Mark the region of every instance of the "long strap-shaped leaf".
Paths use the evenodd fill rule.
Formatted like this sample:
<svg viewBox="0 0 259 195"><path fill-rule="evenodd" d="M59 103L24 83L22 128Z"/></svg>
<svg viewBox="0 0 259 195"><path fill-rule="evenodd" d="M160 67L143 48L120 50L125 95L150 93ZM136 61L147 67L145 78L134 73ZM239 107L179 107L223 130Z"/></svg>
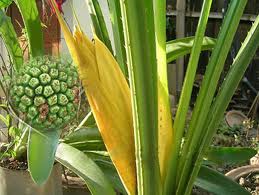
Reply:
<svg viewBox="0 0 259 195"><path fill-rule="evenodd" d="M138 193L139 195L154 194L160 195L161 193L160 172L158 154L158 120L157 75L156 47L155 32L155 25L154 16L153 1L147 0L125 0L121 2L125 41L126 43L127 60L129 68L130 83L131 87L131 92L133 103L134 133L135 138L136 160L137 171Z"/></svg>
<svg viewBox="0 0 259 195"><path fill-rule="evenodd" d="M101 168L106 177L116 190L118 192L119 192L124 195L127 195L127 193L124 187L116 170L114 166L111 162L104 160L95 160L96 164Z"/></svg>
<svg viewBox="0 0 259 195"><path fill-rule="evenodd" d="M106 25L101 8L99 3L98 0L86 0L90 14L94 31L94 32L101 41L105 44L108 49L109 47L110 52L113 53L112 47L108 32Z"/></svg>
<svg viewBox="0 0 259 195"><path fill-rule="evenodd" d="M192 168L192 160L193 156L196 152L195 149L199 144L201 137L203 137L203 130L208 114L217 86L217 84L230 48L242 14L248 0L238 1L232 0L225 18L218 38L217 43L214 49L209 63L207 67L202 85L197 99L188 131L187 136L186 142L183 149L182 155L180 159L181 164L179 167L179 174L178 178L179 184L177 193L184 194L183 192L186 188L186 184L189 178L188 174Z"/></svg>
<svg viewBox="0 0 259 195"><path fill-rule="evenodd" d="M194 41L194 37L188 37L184 38L178 39L171 41L167 42L166 47L167 59L167 63L169 63L177 59L178 58L188 54L192 52L191 51L193 47ZM214 39L210 37L204 37L202 42L202 46L201 50L203 51L208 50L212 50L214 47L216 43L216 39Z"/></svg>
<svg viewBox="0 0 259 195"><path fill-rule="evenodd" d="M79 142L86 141L90 141L97 140L102 141L102 139L99 131L97 127L83 127L73 132L66 136L64 140L66 144L67 143Z"/></svg>
<svg viewBox="0 0 259 195"><path fill-rule="evenodd" d="M40 16L37 7L35 0L15 0L15 2L21 14L25 25L28 41L30 53L30 55L34 57L39 55L43 55L44 53L43 34L41 26Z"/></svg>
<svg viewBox="0 0 259 195"><path fill-rule="evenodd" d="M107 0L110 12L110 18L112 26L113 32L114 41L115 49L115 53L116 59L120 66L122 71L127 78L128 76L128 71L126 61L126 57L125 42L123 34L123 26L122 22L120 4L120 0Z"/></svg>
<svg viewBox="0 0 259 195"><path fill-rule="evenodd" d="M158 148L159 160L161 176L161 182L163 186L166 175L169 161L170 157L169 155L172 145L174 145L173 140L173 136L174 136L170 103L169 97L168 84L167 71L166 48L166 0L155 0L154 3L155 21L156 43L156 54L158 69L158 80L157 84L158 88Z"/></svg>
<svg viewBox="0 0 259 195"><path fill-rule="evenodd" d="M71 170L79 176L85 181L87 186L93 195L100 195L105 194L110 195L114 195L116 194L113 189L111 185L106 178L106 177L100 168L96 165L94 161L92 160L85 154L79 150L76 149L69 145L64 143L60 143L58 146L56 153L56 160L58 161L66 167Z"/></svg>
<svg viewBox="0 0 259 195"><path fill-rule="evenodd" d="M186 37L188 38L177 39L166 43L166 47L167 63L169 63L177 59L178 58L188 54L191 53L194 43L194 38L196 37ZM201 50L203 51L207 50L211 50L214 48L216 41L215 39L208 37L204 37L202 43ZM165 117L162 117L163 120L159 120L160 126L159 124L160 131L161 133L161 125L167 129L172 131L172 127L171 129L170 126L169 122L165 120ZM160 119L162 114L163 114L168 117L168 118L166 119L171 120L171 116L170 119L171 113L167 114L164 109L162 113L161 112L162 108L161 110L162 105L165 105L161 102L159 102L159 115L160 115L159 119ZM161 82L157 84L160 85L160 89L159 96L163 98L162 94L164 94L168 93L167 87L164 87L164 92L160 90L162 85ZM166 135L165 131L164 130L165 139L161 137L161 143L165 144L167 139L170 140L170 136ZM168 185L169 189L173 189L174 188L172 183L168 176ZM166 154L166 157L169 157L168 152L167 153L165 148L164 150L164 154ZM178 158L174 158L174 163L176 164ZM162 69L161 65L159 63L159 68L157 69ZM173 179L175 178L174 173L171 178ZM166 71L162 74L166 75L167 73ZM169 160L165 159L164 159L166 163ZM166 79L166 76L163 76L163 79ZM164 126L163 123L167 124L167 126ZM164 70L166 70L167 69L165 67ZM163 172L162 174L162 179L163 177ZM159 59L162 57L160 56L161 57L157 59ZM176 170L176 165L175 168Z"/></svg>
<svg viewBox="0 0 259 195"><path fill-rule="evenodd" d="M179 103L175 119L174 124L175 133L174 142L171 147L169 172L166 183L165 190L168 195L174 193L177 173L180 152L182 139L184 133L185 121L187 114L191 97L192 91L192 87L194 83L197 68L202 47L203 40L210 11L212 0L205 0L202 8L201 15L194 40L189 61L183 86Z"/></svg>
<svg viewBox="0 0 259 195"><path fill-rule="evenodd" d="M91 150L98 151L106 151L105 145L104 144L100 133L98 129L99 128L93 127L95 128L81 128L65 137L64 142L82 151L87 151Z"/></svg>
<svg viewBox="0 0 259 195"><path fill-rule="evenodd" d="M15 31L11 22L11 20L0 8L0 35L4 42L9 54L10 54L11 57L16 71L20 70L19 69L23 63L23 53L18 41L18 39Z"/></svg>
<svg viewBox="0 0 259 195"><path fill-rule="evenodd" d="M218 172L205 166L202 166L199 172L199 174L194 184L216 195L248 195L251 194L237 183L229 178Z"/></svg>
<svg viewBox="0 0 259 195"><path fill-rule="evenodd" d="M220 165L233 164L239 164L247 161L253 157L257 154L257 151L251 148L237 147L215 147L211 146L205 156L205 159L209 161Z"/></svg>
<svg viewBox="0 0 259 195"><path fill-rule="evenodd" d="M59 131L54 131L40 132L34 129L31 129L29 136L28 143L28 165L30 173L34 182L40 185L44 184L47 180L51 172L54 163L55 157L56 147L57 149L59 137L61 132Z"/></svg>
<svg viewBox="0 0 259 195"><path fill-rule="evenodd" d="M213 104L209 114L208 115L208 123L206 126L206 130L201 143L195 159L196 160L195 165L192 171L188 186L191 185L190 183L194 182L196 175L197 175L202 162L202 157L206 151L212 139L214 134L215 134L216 128L220 122L229 103L232 97L248 66L259 46L259 16L257 16L256 20L251 29L243 44L236 57L222 85L221 89L218 94L214 103ZM191 191L190 187L186 188L189 192Z"/></svg>

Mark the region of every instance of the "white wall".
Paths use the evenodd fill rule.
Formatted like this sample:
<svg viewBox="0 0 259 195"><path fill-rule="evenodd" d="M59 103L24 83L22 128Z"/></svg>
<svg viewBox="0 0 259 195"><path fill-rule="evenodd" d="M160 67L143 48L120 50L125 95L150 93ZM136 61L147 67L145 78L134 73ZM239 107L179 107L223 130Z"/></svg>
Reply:
<svg viewBox="0 0 259 195"><path fill-rule="evenodd" d="M66 1L63 6L64 16L71 29L73 30L75 25L77 24L76 19L74 18L72 10L70 5L71 1L73 6L78 17L79 22L84 32L88 35L90 39L92 38L91 21L87 5L86 0L73 0L69 1ZM99 1L99 2L102 9L103 13L107 26L110 37L112 37L112 30L109 15L109 11L108 7L107 2L106 0ZM61 31L61 56L69 56L69 53L65 42L63 37L63 33Z"/></svg>

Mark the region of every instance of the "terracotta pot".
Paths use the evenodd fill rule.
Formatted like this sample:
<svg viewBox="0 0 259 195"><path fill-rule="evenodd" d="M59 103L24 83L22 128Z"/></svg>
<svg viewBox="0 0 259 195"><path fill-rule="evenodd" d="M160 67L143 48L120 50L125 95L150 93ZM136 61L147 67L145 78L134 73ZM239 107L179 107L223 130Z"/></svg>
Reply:
<svg viewBox="0 0 259 195"><path fill-rule="evenodd" d="M37 186L32 180L28 171L15 170L11 170L4 168L0 167L0 195L54 195L62 195L62 173L60 164L56 164L53 168L51 175L46 183L42 186Z"/></svg>

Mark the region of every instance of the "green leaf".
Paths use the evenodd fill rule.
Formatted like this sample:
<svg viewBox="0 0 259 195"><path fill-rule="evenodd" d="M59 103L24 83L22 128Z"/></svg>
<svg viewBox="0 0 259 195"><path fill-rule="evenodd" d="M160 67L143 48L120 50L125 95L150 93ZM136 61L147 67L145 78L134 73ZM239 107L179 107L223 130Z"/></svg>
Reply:
<svg viewBox="0 0 259 195"><path fill-rule="evenodd" d="M61 132L59 131L54 131L56 130L51 131L41 132L31 128L28 141L28 164L30 173L34 182L40 185L44 184L47 180L51 172L54 163L55 157L56 147L57 149L59 137Z"/></svg>
<svg viewBox="0 0 259 195"><path fill-rule="evenodd" d="M0 115L0 120L4 123L6 127L9 127L10 123L10 117L8 114L6 117L1 114ZM9 117L8 118L8 116L9 116Z"/></svg>
<svg viewBox="0 0 259 195"><path fill-rule="evenodd" d="M8 133L10 136L10 137L14 138L12 139L19 138L21 135L21 130L20 129L13 126L8 129Z"/></svg>
<svg viewBox="0 0 259 195"><path fill-rule="evenodd" d="M6 16L6 15L0 8L0 35L4 42L8 52L9 53L14 65L15 70L17 70L17 72L23 63L23 53L18 40L16 33L12 24L11 19L10 17Z"/></svg>
<svg viewBox="0 0 259 195"><path fill-rule="evenodd" d="M97 150L99 151L89 150L91 151L84 151L85 154L90 158L95 161L96 160L103 160L107 161L112 162L110 158L109 153L106 151L101 151Z"/></svg>
<svg viewBox="0 0 259 195"><path fill-rule="evenodd" d="M110 162L102 160L95 160L96 164L101 168L106 177L110 182L116 190L124 195L126 195L127 194L125 189L116 170L113 164Z"/></svg>
<svg viewBox="0 0 259 195"><path fill-rule="evenodd" d="M120 1L121 5L126 49L130 84L132 98L133 110L134 131L137 175L138 194L161 194L161 186L160 171L158 155L158 113L157 72L156 49L155 24L153 2L149 0L127 0L123 1Z"/></svg>
<svg viewBox="0 0 259 195"><path fill-rule="evenodd" d="M120 6L120 1L118 0L107 0L110 12L110 18L112 26L114 40L115 50L116 59L120 66L122 71L127 78L128 76L128 72L126 58L125 42L123 32L123 26L121 16L122 18Z"/></svg>
<svg viewBox="0 0 259 195"><path fill-rule="evenodd" d="M90 111L81 122L77 128L80 128L84 126L85 127L95 126L96 128L96 122L94 117L92 111Z"/></svg>
<svg viewBox="0 0 259 195"><path fill-rule="evenodd" d="M88 151L92 150L97 151L106 151L106 148L104 144L101 136L97 127L93 127L88 128L83 128L79 129L65 137L64 142L82 151Z"/></svg>
<svg viewBox="0 0 259 195"><path fill-rule="evenodd" d="M83 127L73 132L66 136L64 140L66 144L67 143L70 143L90 141L102 141L102 137L101 136L98 128L96 127L91 127L85 128Z"/></svg>
<svg viewBox="0 0 259 195"><path fill-rule="evenodd" d="M174 136L174 143L172 147L170 158L169 177L166 184L166 193L169 194L175 193L173 188L171 188L171 182L174 185L177 178L177 171L178 167L177 163L183 164L179 160L180 153L181 147L182 139L184 135L184 129L187 115L191 98L192 92L192 87L194 84L196 72L198 65L199 59L203 44L205 31L209 16L212 3L212 0L207 0L203 2L201 14L198 24L196 33L193 42L193 46L191 49L191 53L186 73L183 85L178 107L175 118L174 124L173 128L177 131ZM185 185L182 181L183 177L184 179L186 178L181 176L179 184L177 187L177 193L183 194L184 185ZM185 155L185 150L182 155ZM182 173L186 174L187 172Z"/></svg>
<svg viewBox="0 0 259 195"><path fill-rule="evenodd" d="M25 124L21 124L21 126L15 131L19 131L15 133L20 136L15 139L17 139L17 143L15 143L14 150L15 154L14 158L16 159L20 159L22 157L26 156L27 148L28 138L29 136L30 126L29 126ZM13 128L17 128L15 127L12 127L9 129Z"/></svg>
<svg viewBox="0 0 259 195"><path fill-rule="evenodd" d="M167 42L166 47L167 59L167 63L169 63L177 59L178 58L188 54L191 53L192 47L193 49L194 37L187 37L185 38L178 39L171 41ZM204 37L202 43L202 45L201 50L203 51L207 50L211 50L215 47L216 41L216 39L209 37Z"/></svg>
<svg viewBox="0 0 259 195"><path fill-rule="evenodd" d="M90 14L94 30L94 32L97 36L106 46L110 51L112 54L113 52L112 47L108 32L106 25L101 8L99 4L98 0L86 0Z"/></svg>
<svg viewBox="0 0 259 195"><path fill-rule="evenodd" d="M8 106L5 104L0 104L0 108L5 109L3 110L8 111Z"/></svg>
<svg viewBox="0 0 259 195"><path fill-rule="evenodd" d="M126 195L127 193L115 168L109 156L108 152L98 151L86 151L85 154L90 158L99 166L107 178L116 190L117 191L121 193Z"/></svg>
<svg viewBox="0 0 259 195"><path fill-rule="evenodd" d="M9 6L13 1L14 0L1 0L0 3L0 10Z"/></svg>
<svg viewBox="0 0 259 195"><path fill-rule="evenodd" d="M248 160L257 154L257 151L251 148L233 147L210 147L210 148L207 154L204 158L209 161L222 165L223 164L239 164L244 162Z"/></svg>
<svg viewBox="0 0 259 195"><path fill-rule="evenodd" d="M36 57L34 56L44 55L44 54L43 34L41 24L40 17L35 0L16 0L13 2L15 2L22 16L25 26L26 31L28 38L29 49L30 51L31 56Z"/></svg>
<svg viewBox="0 0 259 195"><path fill-rule="evenodd" d="M111 185L101 170L87 155L80 151L64 143L60 143L58 146L56 154L56 160L58 161L69 169L71 170L83 179L86 183L89 189L93 195L100 195L104 194L111 195L115 195L115 193Z"/></svg>
<svg viewBox="0 0 259 195"><path fill-rule="evenodd" d="M102 140L94 140L93 141L89 141L73 142L68 144L72 146L73 146L73 147L78 149L82 151L87 151L91 150L100 151L106 151L106 148Z"/></svg>
<svg viewBox="0 0 259 195"><path fill-rule="evenodd" d="M205 166L202 166L199 172L199 174L195 182L195 185L208 191L216 195L248 195L251 194L247 191L241 186L239 184L220 173L216 171Z"/></svg>
<svg viewBox="0 0 259 195"><path fill-rule="evenodd" d="M218 84L219 79L222 71L224 67L225 61L231 46L232 41L234 37L247 2L247 0L239 1L232 0L230 4L218 37L217 42L214 49L205 73L203 81L195 105L189 127L187 133L186 139L180 160L179 167L178 166L180 173L178 178L180 182L179 186L181 186L180 189L185 191L185 193L179 192L181 194L190 194L193 185L189 182L195 182L191 180L189 175L193 170L193 163L195 160L193 159L195 155L201 146L200 143L204 138L204 134L207 132L205 126L208 121L209 113L211 106Z"/></svg>
<svg viewBox="0 0 259 195"><path fill-rule="evenodd" d="M86 0L88 6L88 10L91 18L92 26L91 25L93 33L96 34L97 37L101 40L103 40L103 37L101 29L99 24L98 19L96 15L96 14L93 4L91 0Z"/></svg>
<svg viewBox="0 0 259 195"><path fill-rule="evenodd" d="M216 131L216 128L219 124L230 101L232 96L234 95L235 91L244 75L247 68L249 64L256 52L259 45L259 16L257 16L256 20L248 34L234 61L229 71L213 104L209 114L208 113L209 118L207 121L206 132L202 135L203 139L199 145L200 147L198 151L196 151L197 156L196 159L197 159L193 168L192 167L192 172L190 181L193 181L198 173L200 165L202 164L203 156L211 142L212 139Z"/></svg>
<svg viewBox="0 0 259 195"><path fill-rule="evenodd" d="M161 182L163 187L166 176L168 172L168 165L170 157L168 154L171 150L172 143L174 143L173 138L174 131L173 128L170 104L168 85L167 69L166 52L166 0L153 0L154 8L154 14L156 45L157 74L158 104L158 153L160 170Z"/></svg>

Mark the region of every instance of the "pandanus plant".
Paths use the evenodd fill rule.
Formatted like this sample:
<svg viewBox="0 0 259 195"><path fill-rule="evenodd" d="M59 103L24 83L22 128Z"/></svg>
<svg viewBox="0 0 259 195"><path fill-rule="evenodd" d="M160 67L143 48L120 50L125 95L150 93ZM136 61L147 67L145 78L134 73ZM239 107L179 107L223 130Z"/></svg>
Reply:
<svg viewBox="0 0 259 195"><path fill-rule="evenodd" d="M13 2L13 0L0 1L0 34L10 57L10 66L4 64L0 71L2 76L0 83L3 91L7 98L7 106L1 105L9 114L5 116L0 115L0 120L4 122L8 128L8 133L15 140L9 140L6 151L0 156L1 160L4 155L12 152L13 157L19 160L27 154L29 170L33 180L40 185L44 184L50 175L55 159L76 172L80 175L87 181L90 180L85 176L93 170L98 176L98 181L108 188L112 189L111 185L103 179L105 176L98 166L82 152L76 149L87 150L92 150L92 156L97 147L100 154L104 149L101 139L95 128L80 128L85 122L89 124L89 117L86 118L75 133L60 140L60 135L63 129L77 114L79 101L79 83L76 69L72 64L62 60L57 57L45 56L43 44L43 36L41 23L37 6L35 1L28 0L14 1L18 7L24 22L26 39L29 47L29 60L23 58L23 52L19 44L18 38L10 18L6 14L2 9L7 7ZM23 124L22 128L13 130L11 120L14 116ZM109 168L109 172L114 168L108 163L102 162L103 169ZM114 175L116 185L120 188L120 180ZM92 139L82 141L85 134L89 138L89 134ZM85 162L87 166L82 166L80 161ZM89 143L94 142L94 146L89 147ZM72 167L70 159L72 159ZM74 158L78 159L75 162Z"/></svg>
<svg viewBox="0 0 259 195"><path fill-rule="evenodd" d="M108 0L112 23L115 47L115 53L112 49L99 4L97 0L87 0L92 19L92 23L95 35L93 42L85 35L79 25L72 34L57 9L55 9L69 49L78 71L94 116L110 157L121 179L128 194L175 194L179 195L190 194L194 184L204 187L216 194L249 194L247 191L220 174L202 164L204 158L207 154L214 134L235 91L259 45L259 16L258 16L239 51L218 91L219 79L222 71L235 34L247 2L246 0L238 1L232 0L229 5L220 30L217 40L210 45L205 37L205 32L211 6L213 0L204 0L195 37L176 41L166 44L166 1L162 0L149 1L145 0ZM175 119L173 122L170 108L167 74L167 63L190 52L190 57ZM187 130L185 131L187 113L200 54L206 48L213 49ZM180 44L185 42L191 44L191 48ZM218 183L212 180L219 179Z"/></svg>
<svg viewBox="0 0 259 195"><path fill-rule="evenodd" d="M83 33L83 29L78 24L73 35L64 21L56 5L54 0L51 1L64 34L69 49L85 91L99 130L110 157L128 194L141 194L145 195L154 194L190 194L194 184L204 188L216 194L249 194L246 190L224 176L209 168L202 165L205 156L208 160L212 152L218 149L209 147L216 129L247 67L258 47L259 41L259 16L257 18L232 64L224 81L217 92L219 79L247 0L238 1L232 0L229 6L219 34L216 40L204 36L211 6L212 0L204 0L195 37L191 37L166 43L166 0L123 0L108 0L114 38L114 52L104 21L99 4L97 0L87 0L92 20L92 24L95 35L93 42ZM30 134L28 155L29 159L29 168L34 181L40 184L46 180L52 167L56 150L56 159L72 170L85 180L92 194L116 194L105 173L88 157L72 147L63 143L58 145L59 131L40 131L32 130ZM167 63L189 53L190 57L175 119L173 122L170 108L167 74ZM199 94L197 98L190 123L186 126L186 117L189 106L194 80L201 51L209 49L213 51L206 70ZM37 41L39 27L35 28L36 15L33 20L26 20L26 16L32 16L34 12L27 8L35 3L24 0L15 2L20 3L18 7L25 13L23 17L27 31L32 55L42 55L41 42ZM15 50L9 49L14 54Z"/></svg>

